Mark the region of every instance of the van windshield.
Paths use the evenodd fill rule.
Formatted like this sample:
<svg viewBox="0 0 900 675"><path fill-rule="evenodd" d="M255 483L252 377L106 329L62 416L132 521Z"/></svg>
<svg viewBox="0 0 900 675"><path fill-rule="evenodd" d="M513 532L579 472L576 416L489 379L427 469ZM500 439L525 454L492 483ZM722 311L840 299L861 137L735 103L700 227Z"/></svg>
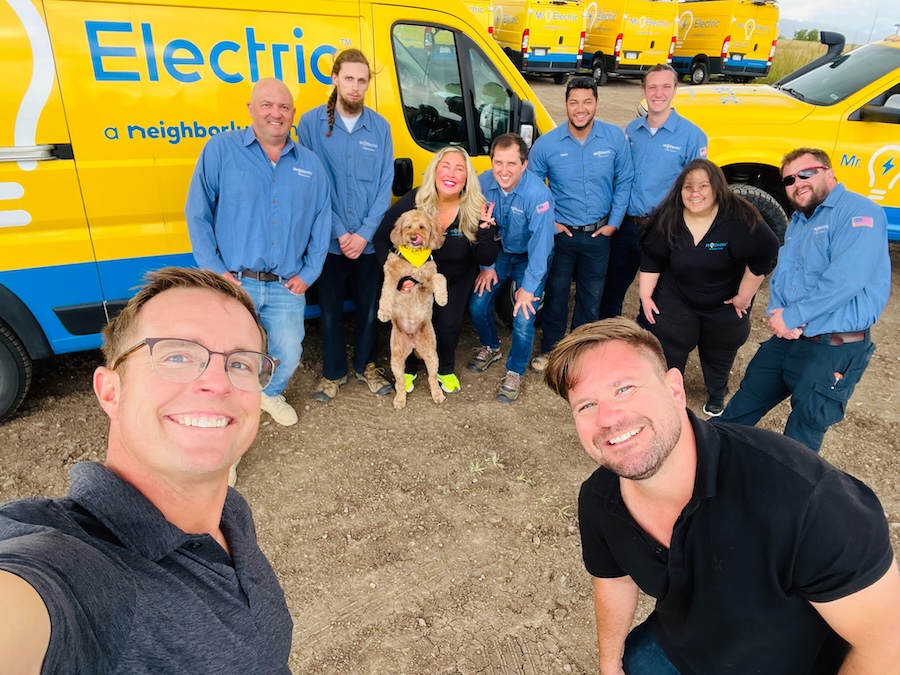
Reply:
<svg viewBox="0 0 900 675"><path fill-rule="evenodd" d="M787 87L795 97L813 105L830 106L842 101L849 96L896 69L900 69L900 49L877 44L870 44L840 56L836 59L796 78L787 83Z"/></svg>

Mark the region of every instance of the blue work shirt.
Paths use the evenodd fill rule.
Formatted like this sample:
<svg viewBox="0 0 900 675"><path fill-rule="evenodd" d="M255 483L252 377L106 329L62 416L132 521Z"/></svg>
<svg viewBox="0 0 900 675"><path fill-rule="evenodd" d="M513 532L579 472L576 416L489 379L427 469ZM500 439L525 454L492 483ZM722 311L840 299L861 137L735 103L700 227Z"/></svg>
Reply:
<svg viewBox="0 0 900 675"><path fill-rule="evenodd" d="M647 217L656 208L666 195L685 166L694 159L706 158L708 142L706 135L698 126L679 115L673 108L664 124L652 134L646 117L637 117L626 126L625 134L631 149L634 174L628 211L629 215Z"/></svg>
<svg viewBox="0 0 900 675"><path fill-rule="evenodd" d="M517 185L507 194L499 186L492 171L488 170L479 176L479 181L487 203L494 203L493 216L497 223L503 253L527 254L528 262L522 286L527 292L534 294L548 272L548 261L552 251L555 232L553 221L553 204L551 192L537 176L525 171Z"/></svg>
<svg viewBox="0 0 900 675"><path fill-rule="evenodd" d="M385 213L391 204L391 190L394 176L393 161L393 148L389 125L385 118L368 108L364 108L351 133L347 129L340 115L335 112L333 134L327 138L328 126L327 105L322 105L303 114L299 124L299 137L301 144L315 153L328 170L332 189L332 229L329 253L341 255L338 238L346 234L356 234L368 241L363 254L375 253L372 239Z"/></svg>
<svg viewBox="0 0 900 675"><path fill-rule="evenodd" d="M568 226L581 226L591 224L608 216L608 224L618 228L624 218L630 197L633 172L630 150L622 130L611 124L594 119L591 130L583 143L571 135L567 122L537 139L529 155L528 169L541 178L547 180L555 201L555 221Z"/></svg>
<svg viewBox="0 0 900 675"><path fill-rule="evenodd" d="M251 126L242 130L224 132L210 138L201 153L190 184L186 206L186 218L195 260L199 266L219 273L249 271L274 273L288 279L297 275L308 285L314 283L321 273L331 233L332 214L329 181L324 167L314 153L289 139L274 167L257 139Z"/></svg>
<svg viewBox="0 0 900 675"><path fill-rule="evenodd" d="M865 330L876 322L887 303L891 284L891 271L887 238L887 223L884 210L869 199L847 190L839 183L808 219L802 212L795 212L788 226L777 264L770 281L770 298L768 309L783 308L782 318L789 330L803 325L803 335L812 336L834 332L849 332Z"/></svg>

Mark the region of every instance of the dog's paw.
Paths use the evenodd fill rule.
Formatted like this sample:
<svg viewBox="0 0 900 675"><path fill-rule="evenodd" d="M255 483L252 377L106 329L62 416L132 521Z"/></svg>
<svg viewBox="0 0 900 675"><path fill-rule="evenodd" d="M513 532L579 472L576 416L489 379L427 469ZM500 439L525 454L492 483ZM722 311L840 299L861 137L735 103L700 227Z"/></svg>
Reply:
<svg viewBox="0 0 900 675"><path fill-rule="evenodd" d="M397 410L401 410L405 407L406 403L406 399L405 392L398 392L393 401L393 407Z"/></svg>
<svg viewBox="0 0 900 675"><path fill-rule="evenodd" d="M377 318L382 322L389 322L391 318L391 315L389 311L379 309L377 313Z"/></svg>
<svg viewBox="0 0 900 675"><path fill-rule="evenodd" d="M440 404L446 400L446 396L439 390L435 393L434 391L432 394L433 401L437 404Z"/></svg>

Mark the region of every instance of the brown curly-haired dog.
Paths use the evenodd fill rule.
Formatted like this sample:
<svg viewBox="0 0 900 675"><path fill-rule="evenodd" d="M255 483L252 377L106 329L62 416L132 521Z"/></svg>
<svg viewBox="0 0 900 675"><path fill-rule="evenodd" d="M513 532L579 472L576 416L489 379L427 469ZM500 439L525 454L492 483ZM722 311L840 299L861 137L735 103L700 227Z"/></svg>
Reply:
<svg viewBox="0 0 900 675"><path fill-rule="evenodd" d="M414 350L426 365L430 390L434 401L439 404L445 399L437 379L438 361L435 332L432 323L433 301L443 307L447 302L447 280L437 269L436 264L426 252L440 248L444 241L444 234L433 218L418 209L403 213L395 224L390 236L394 249L384 264L384 279L377 316L383 322L391 321L391 367L395 382L396 393L393 404L396 409L402 409L406 405L405 374L405 361ZM411 282L412 290L403 291L404 282ZM404 253L414 260L418 265L404 257ZM415 259L420 255L421 261Z"/></svg>

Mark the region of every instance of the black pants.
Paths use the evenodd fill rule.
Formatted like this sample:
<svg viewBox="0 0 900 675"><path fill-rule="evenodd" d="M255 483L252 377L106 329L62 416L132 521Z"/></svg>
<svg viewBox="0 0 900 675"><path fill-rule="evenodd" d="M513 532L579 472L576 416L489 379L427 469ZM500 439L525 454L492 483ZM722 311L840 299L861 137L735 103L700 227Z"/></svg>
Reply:
<svg viewBox="0 0 900 675"><path fill-rule="evenodd" d="M659 287L653 297L660 311L654 324L648 324L641 311L638 318L639 324L648 329L659 339L663 347L669 368L677 368L683 372L689 354L696 346L709 398L723 400L727 394L729 374L739 348L747 341L750 331L750 312L739 318L731 305L704 311L686 305L676 293L664 287Z"/></svg>
<svg viewBox="0 0 900 675"><path fill-rule="evenodd" d="M638 241L639 228L631 216L626 216L617 232L611 236L608 267L599 310L599 319L617 317L622 314L624 298L638 271L640 260L640 253Z"/></svg>
<svg viewBox="0 0 900 675"><path fill-rule="evenodd" d="M438 373L444 376L455 372L455 353L459 341L465 310L471 297L478 270L477 265L468 265L452 266L446 265L442 272L448 279L448 301L444 308L434 303L432 323L435 329L439 362ZM417 374L421 361L412 354L407 360L405 371L410 374Z"/></svg>

